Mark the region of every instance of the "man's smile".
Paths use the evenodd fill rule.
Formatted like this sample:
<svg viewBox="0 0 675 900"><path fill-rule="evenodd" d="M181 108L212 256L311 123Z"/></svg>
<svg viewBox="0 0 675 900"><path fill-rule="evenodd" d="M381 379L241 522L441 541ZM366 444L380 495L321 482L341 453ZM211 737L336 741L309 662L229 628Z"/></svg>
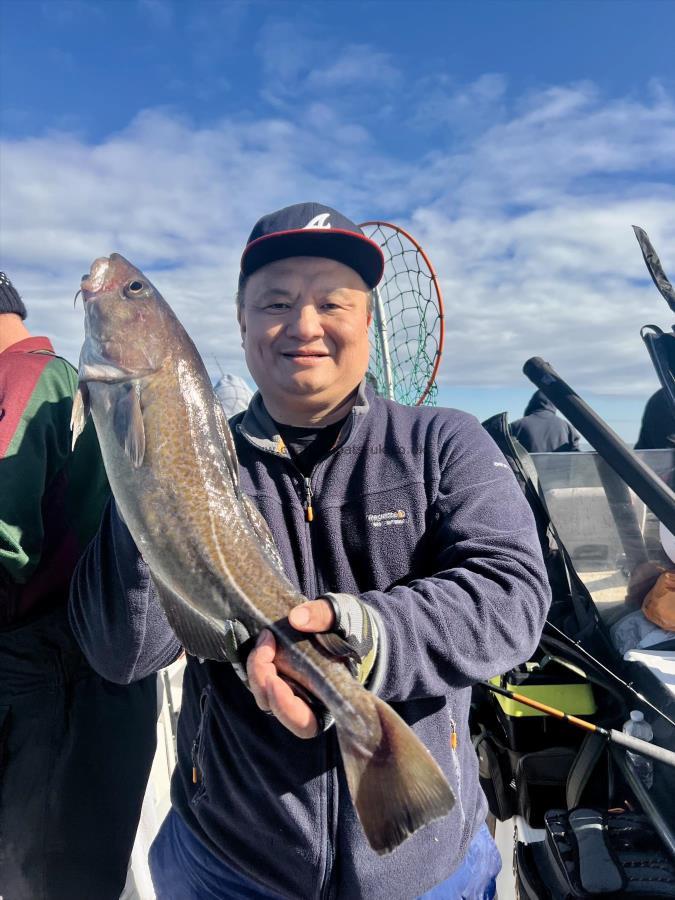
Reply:
<svg viewBox="0 0 675 900"><path fill-rule="evenodd" d="M294 351L286 351L281 354L283 357L301 365L310 365L324 359L329 358L330 354L324 351L292 350Z"/></svg>

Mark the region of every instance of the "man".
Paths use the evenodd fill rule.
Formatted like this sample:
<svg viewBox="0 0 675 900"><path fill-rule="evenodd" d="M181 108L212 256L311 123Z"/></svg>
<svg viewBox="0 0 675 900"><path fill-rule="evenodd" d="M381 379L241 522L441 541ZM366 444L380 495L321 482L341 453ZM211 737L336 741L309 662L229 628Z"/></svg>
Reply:
<svg viewBox="0 0 675 900"><path fill-rule="evenodd" d="M7 276L0 272L0 893L8 900L61 900L90 897L100 900L117 900L122 890L156 738L152 714L156 707L155 679L124 687L104 682L86 663L68 625L66 604L70 579L79 555L96 531L109 491L94 430L88 426L75 452L71 452L70 413L77 380L75 369L56 355L47 337L32 337L25 325L26 307Z"/></svg>
<svg viewBox="0 0 675 900"><path fill-rule="evenodd" d="M237 310L247 364L259 390L246 410L231 420L241 471L241 483L270 526L289 578L311 600L293 610L290 624L303 633L334 629L359 650L361 681L393 705L426 744L448 776L457 800L451 814L417 832L389 856L380 857L368 846L348 794L334 727L277 674L273 636L264 630L247 660L234 658L237 667L188 658L178 736L179 761L172 783L172 808L151 850L151 868L159 900L234 898L390 898L492 896L500 858L485 826L486 803L478 785L477 762L467 727L472 684L527 659L538 642L550 598L532 515L501 454L474 418L455 410L410 409L377 397L366 383L371 291L383 273L381 249L340 213L318 204L299 204L263 217L253 229L242 258ZM111 679L132 680L173 659L179 648L162 615L147 571L113 503L73 582L72 617L89 656Z"/></svg>
<svg viewBox="0 0 675 900"><path fill-rule="evenodd" d="M537 390L532 396L524 412L524 417L515 421L511 426L511 432L529 452L578 451L579 435L571 424L557 417L556 408L541 390Z"/></svg>
<svg viewBox="0 0 675 900"><path fill-rule="evenodd" d="M657 449L673 449L675 445L675 418L663 388L661 388L648 399L643 414L639 436L634 448L638 450Z"/></svg>

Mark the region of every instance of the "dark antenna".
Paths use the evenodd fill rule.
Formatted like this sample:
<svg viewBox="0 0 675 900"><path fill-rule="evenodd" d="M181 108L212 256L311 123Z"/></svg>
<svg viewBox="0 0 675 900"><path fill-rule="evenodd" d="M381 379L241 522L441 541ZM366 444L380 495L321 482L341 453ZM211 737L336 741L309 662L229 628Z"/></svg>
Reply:
<svg viewBox="0 0 675 900"><path fill-rule="evenodd" d="M632 226L641 249L646 266L655 285L670 307L671 311L675 312L675 290L666 275L664 271L659 258L646 232L641 228L637 226Z"/></svg>
<svg viewBox="0 0 675 900"><path fill-rule="evenodd" d="M220 372L221 377L225 377L225 373L218 359L214 353L214 360Z"/></svg>

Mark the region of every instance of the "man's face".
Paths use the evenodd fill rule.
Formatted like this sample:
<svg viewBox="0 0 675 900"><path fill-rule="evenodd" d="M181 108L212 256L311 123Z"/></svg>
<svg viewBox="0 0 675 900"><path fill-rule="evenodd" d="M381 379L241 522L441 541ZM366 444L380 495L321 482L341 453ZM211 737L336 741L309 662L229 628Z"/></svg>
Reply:
<svg viewBox="0 0 675 900"><path fill-rule="evenodd" d="M371 318L367 310L367 286L355 271L342 263L325 258L294 257L269 263L248 278L239 317L247 365L272 415L291 425L294 414L335 409L360 383L367 369L369 353L368 330Z"/></svg>

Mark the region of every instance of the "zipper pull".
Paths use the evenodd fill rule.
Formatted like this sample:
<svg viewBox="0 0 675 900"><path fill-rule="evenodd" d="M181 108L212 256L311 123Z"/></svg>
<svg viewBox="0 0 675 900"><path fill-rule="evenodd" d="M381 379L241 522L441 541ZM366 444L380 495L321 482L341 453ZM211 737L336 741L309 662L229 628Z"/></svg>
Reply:
<svg viewBox="0 0 675 900"><path fill-rule="evenodd" d="M191 754L192 760L192 783L197 785L199 778L199 774L197 764L198 742L197 738L193 741Z"/></svg>
<svg viewBox="0 0 675 900"><path fill-rule="evenodd" d="M304 502L306 521L308 522L312 522L314 518L314 514L312 504L312 494L311 481L309 477L304 477L305 487L305 504Z"/></svg>
<svg viewBox="0 0 675 900"><path fill-rule="evenodd" d="M450 720L451 726L450 745L452 750L455 751L457 747L457 737L456 726L455 721L452 719Z"/></svg>

